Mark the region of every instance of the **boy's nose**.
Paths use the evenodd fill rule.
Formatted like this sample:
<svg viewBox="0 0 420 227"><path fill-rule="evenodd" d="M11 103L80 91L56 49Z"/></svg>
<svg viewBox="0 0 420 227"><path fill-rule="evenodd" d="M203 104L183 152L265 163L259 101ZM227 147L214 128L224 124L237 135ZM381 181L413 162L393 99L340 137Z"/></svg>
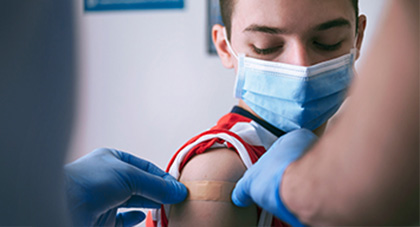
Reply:
<svg viewBox="0 0 420 227"><path fill-rule="evenodd" d="M311 59L310 55L305 45L299 42L297 42L289 45L284 51L280 61L281 62L293 65L302 66L309 66L313 64L313 59Z"/></svg>

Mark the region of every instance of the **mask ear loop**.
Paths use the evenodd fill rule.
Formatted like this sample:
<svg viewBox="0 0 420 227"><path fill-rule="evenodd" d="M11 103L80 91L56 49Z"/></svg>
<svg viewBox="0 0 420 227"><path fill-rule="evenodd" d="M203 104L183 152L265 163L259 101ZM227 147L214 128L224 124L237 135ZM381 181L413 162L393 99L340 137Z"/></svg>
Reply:
<svg viewBox="0 0 420 227"><path fill-rule="evenodd" d="M354 75L354 77L357 77L358 75L356 69L356 59L359 54L360 51L359 50L357 47L358 34L356 34L356 38L352 49L351 48L350 52L352 56L352 60L351 58L352 64L352 68Z"/></svg>
<svg viewBox="0 0 420 227"><path fill-rule="evenodd" d="M224 38L228 48L229 52L238 60L238 56L233 49L227 37L226 27L224 27L223 30Z"/></svg>
<svg viewBox="0 0 420 227"><path fill-rule="evenodd" d="M358 48L357 47L358 37L359 39L358 34L359 33L356 33L356 37L354 42L353 47L351 50L351 54L353 54L353 63L355 63L357 55L361 54L358 52L360 52Z"/></svg>
<svg viewBox="0 0 420 227"><path fill-rule="evenodd" d="M356 68L356 58L359 53L359 48L358 50L356 46L357 42L357 33L356 35L356 39L354 43L353 47L350 51L350 53L352 57L351 62L352 60L352 64L351 68L353 76L352 80L357 77L358 77L358 74ZM348 91L346 94L346 97L342 104L342 106L338 109L336 114L342 109L344 105L347 101L347 100L351 95Z"/></svg>
<svg viewBox="0 0 420 227"><path fill-rule="evenodd" d="M239 59L238 55L235 52L230 44L230 43L227 37L226 27L225 26L223 30L225 41L226 43L229 51L235 58L238 62L238 68L237 75L235 80L234 91L234 97L239 99L241 98L242 90L242 85L238 85L238 84L241 80L243 84L243 79L244 78L240 79L241 72L243 65L243 61ZM244 56L243 54L242 54L241 55L242 60Z"/></svg>

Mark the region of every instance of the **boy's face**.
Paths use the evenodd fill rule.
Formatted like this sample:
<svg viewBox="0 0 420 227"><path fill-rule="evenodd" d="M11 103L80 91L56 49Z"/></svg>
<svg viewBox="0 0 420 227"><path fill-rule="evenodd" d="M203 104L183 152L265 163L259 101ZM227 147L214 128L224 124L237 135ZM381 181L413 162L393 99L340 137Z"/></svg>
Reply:
<svg viewBox="0 0 420 227"><path fill-rule="evenodd" d="M349 53L353 47L360 48L365 24L365 17L361 16L359 23L359 34L356 34L356 23L355 12L350 0L266 0L262 1L252 0L236 0L231 20L232 24L230 41L235 52L245 54L250 57L302 66L308 66L334 58ZM236 59L231 56L221 56L223 64L229 68L237 65Z"/></svg>
<svg viewBox="0 0 420 227"><path fill-rule="evenodd" d="M349 53L353 47L360 50L367 18L363 15L358 18L358 34L356 34L356 21L355 10L350 0L234 0L234 6L231 18L231 33L230 42L236 54L244 54L249 57L301 66L308 66L335 58ZM217 51L225 67L237 69L238 61L228 49L221 25L214 25L212 35ZM257 115L241 99L238 105ZM325 124L318 129L320 134Z"/></svg>

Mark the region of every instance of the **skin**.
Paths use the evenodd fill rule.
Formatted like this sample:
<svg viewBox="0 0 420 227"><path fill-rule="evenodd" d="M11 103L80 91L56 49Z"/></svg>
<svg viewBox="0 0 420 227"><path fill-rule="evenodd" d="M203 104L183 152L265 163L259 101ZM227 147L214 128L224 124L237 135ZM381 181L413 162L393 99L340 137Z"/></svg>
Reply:
<svg viewBox="0 0 420 227"><path fill-rule="evenodd" d="M261 59L303 66L308 66L338 57L348 53L352 47L361 48L366 19L363 15L359 17L359 34L355 33L355 20L354 9L349 1L326 0L322 1L308 0L265 0L263 5L260 1L250 0L240 0L236 3L232 21L232 32L231 43L234 50L238 53L244 53L248 56ZM169 220L169 224L173 226L255 226L257 218L256 206L252 206L245 209L236 207L231 203L196 201L187 201L180 204L172 205ZM237 182L246 170L237 154L231 150L223 148L213 150L197 156L190 160L182 171L180 180L217 180ZM233 68L237 71L237 61L228 50L221 25L215 25L212 31L213 41L223 65L227 68ZM252 47L263 49L270 48L270 54L261 54ZM238 104L258 117L241 99ZM320 135L324 130L325 124L314 131ZM334 45L334 51L324 49L325 45ZM275 34L266 32L267 28L276 31Z"/></svg>
<svg viewBox="0 0 420 227"><path fill-rule="evenodd" d="M173 205L172 204L169 217L169 226L210 226L208 227L216 226L225 227L236 226L257 226L257 211L255 205L245 208L240 208L233 205L233 203L212 201L193 201L187 200L179 204ZM216 149L210 150L203 154L196 156L190 161L186 165L183 170L180 179L181 182L186 181L220 181L237 182L244 173L246 169L236 152L225 148L223 149Z"/></svg>
<svg viewBox="0 0 420 227"><path fill-rule="evenodd" d="M419 73L419 1L391 1L383 25L379 28L376 39L367 57L369 64L364 65L351 91L352 98L338 121L305 156L289 166L284 174L280 194L285 204L302 222L317 226L338 226L342 225L357 226L375 225L380 226L402 226L419 224Z"/></svg>

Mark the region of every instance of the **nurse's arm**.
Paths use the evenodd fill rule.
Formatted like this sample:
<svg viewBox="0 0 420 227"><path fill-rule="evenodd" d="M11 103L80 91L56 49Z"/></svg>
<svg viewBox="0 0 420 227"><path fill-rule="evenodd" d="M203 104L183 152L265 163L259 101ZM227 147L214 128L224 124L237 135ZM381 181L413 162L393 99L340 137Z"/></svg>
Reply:
<svg viewBox="0 0 420 227"><path fill-rule="evenodd" d="M390 1L390 6L377 35L376 40L365 59L367 59L351 90L351 96L347 108L337 122L305 156L290 166L285 173L280 192L286 206L305 223L312 225L366 225L371 224L380 225L403 225L418 224L419 220L419 0L411 1Z"/></svg>
<svg viewBox="0 0 420 227"><path fill-rule="evenodd" d="M230 200L230 192L224 196L226 201L214 201L192 200L188 199L179 204L171 205L169 220L169 226L221 226L257 226L257 210L255 205L245 208L236 207ZM246 169L240 158L236 152L226 148L218 148L220 149L209 150L202 154L195 156L187 163L183 169L179 180L182 182L195 182L199 181L226 182L236 183L244 173Z"/></svg>

